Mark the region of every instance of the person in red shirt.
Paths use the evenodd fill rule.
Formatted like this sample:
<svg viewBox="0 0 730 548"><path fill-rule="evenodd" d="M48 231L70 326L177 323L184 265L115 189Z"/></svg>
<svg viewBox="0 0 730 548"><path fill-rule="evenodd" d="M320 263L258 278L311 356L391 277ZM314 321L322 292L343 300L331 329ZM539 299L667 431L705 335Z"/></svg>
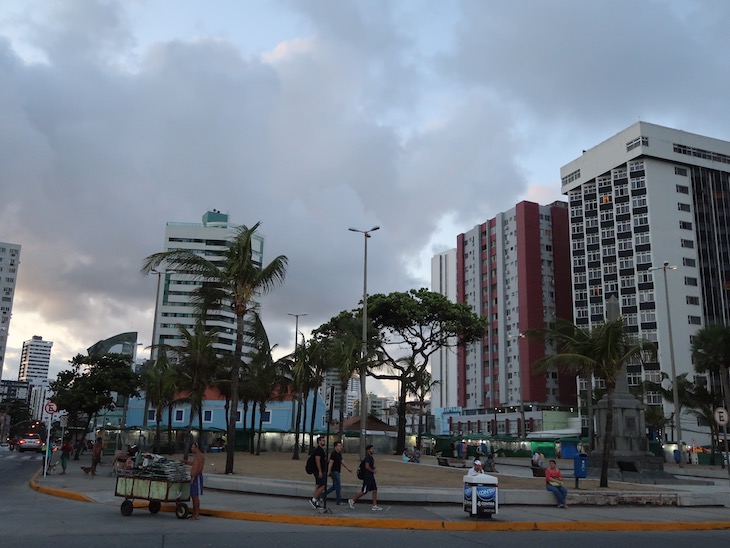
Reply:
<svg viewBox="0 0 730 548"><path fill-rule="evenodd" d="M564 487L562 474L557 467L556 461L551 459L548 467L545 472L546 489L554 494L559 508L567 508L566 500L567 498L567 489Z"/></svg>

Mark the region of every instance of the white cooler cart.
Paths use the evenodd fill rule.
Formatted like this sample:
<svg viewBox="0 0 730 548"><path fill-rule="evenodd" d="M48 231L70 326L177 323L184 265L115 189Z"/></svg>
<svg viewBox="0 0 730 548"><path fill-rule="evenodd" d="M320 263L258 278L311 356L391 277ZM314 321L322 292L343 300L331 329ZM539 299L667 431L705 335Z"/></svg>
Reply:
<svg viewBox="0 0 730 548"><path fill-rule="evenodd" d="M464 486L464 511L469 513L470 517L478 518L483 517L491 518L493 514L498 514L498 478L487 474L480 474L473 476L463 476Z"/></svg>

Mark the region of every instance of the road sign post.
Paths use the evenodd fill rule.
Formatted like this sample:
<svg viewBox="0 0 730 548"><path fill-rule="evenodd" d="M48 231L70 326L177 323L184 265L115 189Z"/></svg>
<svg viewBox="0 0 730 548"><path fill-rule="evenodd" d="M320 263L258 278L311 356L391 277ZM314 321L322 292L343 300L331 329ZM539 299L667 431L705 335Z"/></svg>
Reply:
<svg viewBox="0 0 730 548"><path fill-rule="evenodd" d="M730 453L728 450L728 431L727 427L729 419L728 412L725 408L720 406L715 409L714 414L715 421L718 425L723 427L724 437L724 449L725 449L723 458L725 462L725 466L728 472L728 478L730 483Z"/></svg>
<svg viewBox="0 0 730 548"><path fill-rule="evenodd" d="M47 436L46 444L44 454L43 456L44 460L44 477L46 477L49 464L52 456L52 452L50 450L50 434L52 423L53 415L57 412L58 408L57 403L50 401L45 404L44 409L48 415Z"/></svg>

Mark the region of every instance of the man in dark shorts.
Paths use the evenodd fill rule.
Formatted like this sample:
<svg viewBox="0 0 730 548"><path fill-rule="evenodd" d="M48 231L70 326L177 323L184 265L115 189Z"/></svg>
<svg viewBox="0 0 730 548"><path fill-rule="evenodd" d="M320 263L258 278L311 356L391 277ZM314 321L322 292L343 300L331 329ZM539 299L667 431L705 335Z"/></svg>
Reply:
<svg viewBox="0 0 730 548"><path fill-rule="evenodd" d="M348 501L350 508L354 509L355 502L370 491L372 498L372 511L381 511L383 508L377 505L377 487L374 475L376 471L373 455L375 451L373 445L366 445L365 457L362 463L363 471L363 482L361 491Z"/></svg>
<svg viewBox="0 0 730 548"><path fill-rule="evenodd" d="M91 476L96 475L96 471L97 465L101 462L101 458L103 445L103 439L100 435L96 441L93 445L92 450L92 455Z"/></svg>
<svg viewBox="0 0 730 548"><path fill-rule="evenodd" d="M193 442L191 446L191 451L194 456L194 461L183 461L191 466L190 476L191 474L190 493L193 505L192 519L198 520L200 515L200 497L203 491L203 475L205 460L205 456L200 450L197 442Z"/></svg>
<svg viewBox="0 0 730 548"><path fill-rule="evenodd" d="M313 451L315 466L315 470L314 474L315 478L315 487L313 495L309 502L312 507L316 509L320 506L320 497L325 488L326 484L327 459L325 449L326 439L323 435L317 438L317 446Z"/></svg>

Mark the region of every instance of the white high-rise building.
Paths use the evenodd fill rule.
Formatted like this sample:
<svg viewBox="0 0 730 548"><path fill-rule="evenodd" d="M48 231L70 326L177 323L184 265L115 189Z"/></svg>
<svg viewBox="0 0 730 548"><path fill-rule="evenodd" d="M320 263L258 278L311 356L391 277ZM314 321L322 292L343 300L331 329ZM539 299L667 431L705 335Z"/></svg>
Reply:
<svg viewBox="0 0 730 548"><path fill-rule="evenodd" d="M0 242L0 379L2 379L5 362L5 356L14 299L17 276L17 269L19 268L21 245L15 244Z"/></svg>
<svg viewBox="0 0 730 548"><path fill-rule="evenodd" d="M204 281L173 271L158 271L158 289L153 336L153 345L163 344L173 346L181 344L179 325L193 331L197 316L192 300L192 292L202 285ZM165 251L178 250L187 250L201 255L214 263L223 260L227 247L227 243L236 233L238 226L230 223L227 214L214 210L204 213L201 223L168 222L166 226L165 241ZM218 342L214 345L217 350L226 353L233 353L235 348L236 332L236 318L234 313L225 307L214 314L206 317L206 326L219 328ZM252 239L254 261L261 265L263 255L264 239L256 233ZM244 339L244 354L251 349ZM157 352L153 347L152 355L156 358Z"/></svg>
<svg viewBox="0 0 730 548"><path fill-rule="evenodd" d="M607 299L616 296L627 329L638 336L658 342L658 361L628 365L629 385L639 385L643 379L660 382L663 374L671 376L670 341L673 347L676 374L688 373L692 380L691 344L693 335L705 325L730 323L730 142L642 122L638 122L590 149L561 169L562 191L569 197L574 313L576 325L590 328L605 320ZM659 393L649 392L644 395L646 405L664 405L666 417L672 410ZM683 414L683 432L698 432L696 419Z"/></svg>
<svg viewBox="0 0 730 548"><path fill-rule="evenodd" d="M20 381L26 381L33 385L38 385L48 381L48 376L51 352L53 341L44 341L41 336L33 336L30 340L24 341L22 347L18 379Z"/></svg>
<svg viewBox="0 0 730 548"><path fill-rule="evenodd" d="M430 365L432 380L438 383L431 394L431 403L433 408L440 408L455 407L459 405L458 396L458 376L457 357L455 346L446 346L441 348L430 357ZM431 264L431 290L445 296L452 302L457 302L456 248L432 256Z"/></svg>

